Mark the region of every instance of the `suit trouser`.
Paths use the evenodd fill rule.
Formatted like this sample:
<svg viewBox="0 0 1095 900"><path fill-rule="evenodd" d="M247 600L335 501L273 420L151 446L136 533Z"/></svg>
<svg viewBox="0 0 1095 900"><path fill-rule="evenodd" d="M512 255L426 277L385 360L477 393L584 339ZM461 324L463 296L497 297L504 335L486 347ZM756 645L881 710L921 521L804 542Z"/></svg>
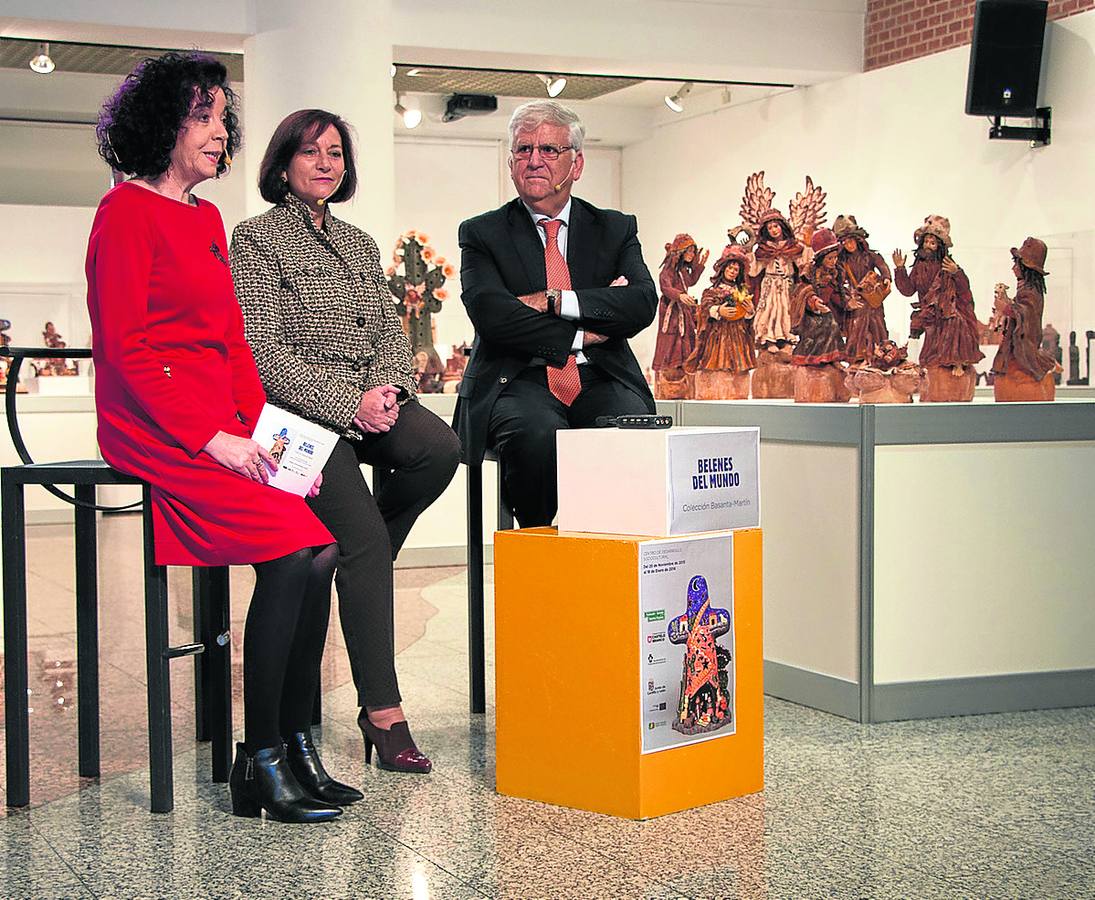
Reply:
<svg viewBox="0 0 1095 900"><path fill-rule="evenodd" d="M360 706L376 707L398 704L401 700L394 663L393 620L394 585L392 563L418 516L444 491L454 474L459 461L459 440L449 426L417 402L403 403L397 421L388 433L366 435L359 441L340 438L323 472L324 479L319 495L307 502L338 542L339 550L335 581L338 594L340 619ZM363 463L394 470L375 499L359 467Z"/></svg>
<svg viewBox="0 0 1095 900"><path fill-rule="evenodd" d="M592 364L579 365L583 390L569 409L548 391L545 366L528 367L509 382L493 405L488 427L488 445L494 448L502 461L505 474L504 495L521 527L532 527L551 524L557 511L557 467L555 434L560 429L593 427L598 416L645 414L649 411L642 397Z"/></svg>

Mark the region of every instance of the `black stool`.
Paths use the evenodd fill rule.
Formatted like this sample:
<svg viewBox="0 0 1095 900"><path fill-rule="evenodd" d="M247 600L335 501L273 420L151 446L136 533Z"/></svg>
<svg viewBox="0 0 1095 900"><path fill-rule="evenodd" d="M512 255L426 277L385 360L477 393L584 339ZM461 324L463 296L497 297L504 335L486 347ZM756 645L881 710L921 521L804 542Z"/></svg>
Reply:
<svg viewBox="0 0 1095 900"><path fill-rule="evenodd" d="M485 713L485 643L484 572L482 463L467 463L467 597L468 605L470 712ZM497 530L511 530L514 524L513 513L503 498L504 472L501 461L493 450L487 449L483 459L498 462L497 491Z"/></svg>
<svg viewBox="0 0 1095 900"><path fill-rule="evenodd" d="M14 446L24 465L4 467L0 473L0 531L3 565L7 803L16 807L29 804L29 728L28 713L26 548L24 486L39 485L75 506L75 540L79 762L80 776L99 776L98 600L96 511L114 509L95 505L95 488L101 484L142 484L146 644L151 800L152 812L169 812L173 807L173 773L169 661L177 657L207 655L195 681L199 739L213 739L213 780L227 781L231 752L230 633L228 629L228 569L195 569L195 628L200 640L173 648L168 643L166 567L155 565L149 486L96 460L35 464L26 449L16 419L15 388L23 358L89 358L91 350L6 347L0 353L11 360L5 399L8 424ZM75 498L62 493L56 484L73 484Z"/></svg>

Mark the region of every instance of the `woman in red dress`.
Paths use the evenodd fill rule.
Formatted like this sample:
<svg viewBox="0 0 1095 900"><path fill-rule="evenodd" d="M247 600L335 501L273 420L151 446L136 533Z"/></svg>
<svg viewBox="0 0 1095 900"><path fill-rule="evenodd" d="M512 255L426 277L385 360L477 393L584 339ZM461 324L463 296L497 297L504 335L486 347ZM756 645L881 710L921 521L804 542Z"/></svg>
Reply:
<svg viewBox="0 0 1095 900"><path fill-rule="evenodd" d="M341 813L340 805L361 798L361 793L331 780L317 757L308 732L327 625L336 548L330 534L300 498L267 485L267 466L277 468L267 450L250 438L265 397L248 344L227 261L224 229L216 207L191 195L196 184L225 172L239 141L234 104L224 65L199 53L145 59L105 104L97 129L100 154L116 170L134 176L105 194L94 219L86 262L101 452L110 465L151 483L157 565L255 564L256 584L244 630L245 742L239 745L230 781L234 814L300 822L329 821Z"/></svg>

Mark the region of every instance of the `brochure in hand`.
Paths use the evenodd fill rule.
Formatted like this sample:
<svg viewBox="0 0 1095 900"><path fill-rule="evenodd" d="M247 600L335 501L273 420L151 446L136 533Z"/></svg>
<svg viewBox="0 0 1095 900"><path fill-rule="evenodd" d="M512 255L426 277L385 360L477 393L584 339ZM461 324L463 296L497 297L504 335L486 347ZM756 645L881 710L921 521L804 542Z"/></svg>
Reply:
<svg viewBox="0 0 1095 900"><path fill-rule="evenodd" d="M337 442L339 435L295 414L266 403L260 415L253 433L253 440L267 448L278 464L278 470L272 473L267 463L267 469L270 476L269 485L300 496L306 495L325 465Z"/></svg>

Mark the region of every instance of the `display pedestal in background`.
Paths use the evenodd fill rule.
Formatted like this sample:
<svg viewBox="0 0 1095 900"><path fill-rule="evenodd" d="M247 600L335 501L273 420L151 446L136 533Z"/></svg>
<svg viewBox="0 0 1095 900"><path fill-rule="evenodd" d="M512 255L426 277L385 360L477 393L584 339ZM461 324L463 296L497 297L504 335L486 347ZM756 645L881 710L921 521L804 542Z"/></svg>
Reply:
<svg viewBox="0 0 1095 900"><path fill-rule="evenodd" d="M1062 398L1053 403L917 403L904 405L796 404L788 402L682 402L679 420L685 425L761 427L761 487L767 548L765 574L765 689L772 695L864 722L1095 705L1095 614L1091 586L1095 581L1095 478L1095 402Z"/></svg>
<svg viewBox="0 0 1095 900"><path fill-rule="evenodd" d="M732 572L708 573L714 601L719 577L732 579L732 630L715 641L732 652L733 727L696 738L697 742L651 751L651 709L666 701L670 718L678 701L683 672L670 663L656 685L667 689L652 694L647 663L670 650L670 641L655 641L685 609L685 595L670 600L662 611L640 608L640 560L645 545L675 546L706 538L685 537L666 539L580 533L558 533L551 527L495 533L496 721L497 790L503 794L634 819L657 816L760 791L763 787L763 714L761 594L762 536L759 528L733 532ZM682 568L685 586L693 573Z"/></svg>

